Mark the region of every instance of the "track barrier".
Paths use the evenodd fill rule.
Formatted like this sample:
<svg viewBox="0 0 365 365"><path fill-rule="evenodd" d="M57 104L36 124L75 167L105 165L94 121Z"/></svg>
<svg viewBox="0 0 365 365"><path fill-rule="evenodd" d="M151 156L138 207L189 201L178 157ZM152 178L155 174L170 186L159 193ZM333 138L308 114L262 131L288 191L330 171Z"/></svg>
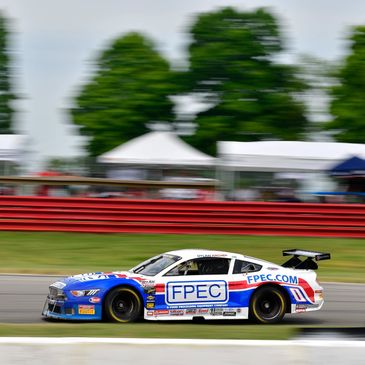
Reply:
<svg viewBox="0 0 365 365"><path fill-rule="evenodd" d="M270 202L236 202L198 201L144 200L107 199L97 198L74 198L21 196L0 196L0 230L9 231L52 231L75 232L116 233L159 233L182 234L219 234L309 236L365 238L365 205L359 204L282 203Z"/></svg>

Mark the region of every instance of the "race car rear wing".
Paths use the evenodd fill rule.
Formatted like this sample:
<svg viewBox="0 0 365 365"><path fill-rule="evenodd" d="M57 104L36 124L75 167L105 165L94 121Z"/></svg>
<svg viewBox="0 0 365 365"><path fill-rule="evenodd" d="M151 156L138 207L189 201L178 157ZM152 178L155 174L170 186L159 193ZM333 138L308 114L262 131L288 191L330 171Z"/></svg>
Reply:
<svg viewBox="0 0 365 365"><path fill-rule="evenodd" d="M314 270L318 269L318 264L312 260L318 261L330 259L330 253L325 253L305 250L299 249L292 249L283 251L283 256L293 256L289 260L282 264L283 267L289 267L295 269L302 269L307 270L309 269ZM304 260L300 259L299 256L303 256L307 258Z"/></svg>

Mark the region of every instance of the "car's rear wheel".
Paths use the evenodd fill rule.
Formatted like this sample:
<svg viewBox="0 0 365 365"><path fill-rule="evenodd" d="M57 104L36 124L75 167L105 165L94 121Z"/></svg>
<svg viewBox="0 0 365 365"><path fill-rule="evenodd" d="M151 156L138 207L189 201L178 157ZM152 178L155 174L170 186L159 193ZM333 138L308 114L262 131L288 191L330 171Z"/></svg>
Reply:
<svg viewBox="0 0 365 365"><path fill-rule="evenodd" d="M269 286L271 287L263 287L258 289L253 295L250 306L250 317L256 321L260 323L265 323L269 324L276 323L280 322L284 316L286 311L286 300L284 295L282 291L278 288Z"/></svg>
<svg viewBox="0 0 365 365"><path fill-rule="evenodd" d="M124 287L120 287L114 289L108 294L106 298L104 307L106 316L111 321L123 323L132 322L139 318L141 314L142 310L142 302L138 294L132 289Z"/></svg>

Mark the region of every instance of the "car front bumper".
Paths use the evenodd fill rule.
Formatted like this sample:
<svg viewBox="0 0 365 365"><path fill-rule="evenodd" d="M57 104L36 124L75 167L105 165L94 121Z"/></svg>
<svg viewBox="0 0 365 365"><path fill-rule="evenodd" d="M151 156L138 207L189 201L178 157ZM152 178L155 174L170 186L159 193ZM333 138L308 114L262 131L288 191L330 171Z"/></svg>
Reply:
<svg viewBox="0 0 365 365"><path fill-rule="evenodd" d="M93 321L102 319L102 306L99 304L91 304L88 302L83 302L77 301L73 302L68 300L61 300L53 299L48 296L44 304L42 312L42 316L48 318L64 320L82 320Z"/></svg>

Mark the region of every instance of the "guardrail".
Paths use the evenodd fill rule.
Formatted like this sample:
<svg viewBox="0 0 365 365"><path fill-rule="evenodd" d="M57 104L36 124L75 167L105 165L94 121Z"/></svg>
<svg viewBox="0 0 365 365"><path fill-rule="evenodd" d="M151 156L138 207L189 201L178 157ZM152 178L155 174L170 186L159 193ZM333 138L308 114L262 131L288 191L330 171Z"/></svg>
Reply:
<svg viewBox="0 0 365 365"><path fill-rule="evenodd" d="M318 204L296 203L246 202L217 202L150 200L135 200L88 198L27 197L11 196L1 196L0 201L0 230L15 231L52 231L75 232L120 233L164 233L187 234L228 234L261 235L313 236L365 238L365 205L357 204Z"/></svg>
<svg viewBox="0 0 365 365"><path fill-rule="evenodd" d="M215 202L148 200L137 200L86 198L62 198L3 196L0 199L0 230L15 231L49 231L115 233L165 233L188 234L226 234L259 235L343 237L365 238L365 205L355 204L348 205L340 204L279 203L259 202Z"/></svg>

